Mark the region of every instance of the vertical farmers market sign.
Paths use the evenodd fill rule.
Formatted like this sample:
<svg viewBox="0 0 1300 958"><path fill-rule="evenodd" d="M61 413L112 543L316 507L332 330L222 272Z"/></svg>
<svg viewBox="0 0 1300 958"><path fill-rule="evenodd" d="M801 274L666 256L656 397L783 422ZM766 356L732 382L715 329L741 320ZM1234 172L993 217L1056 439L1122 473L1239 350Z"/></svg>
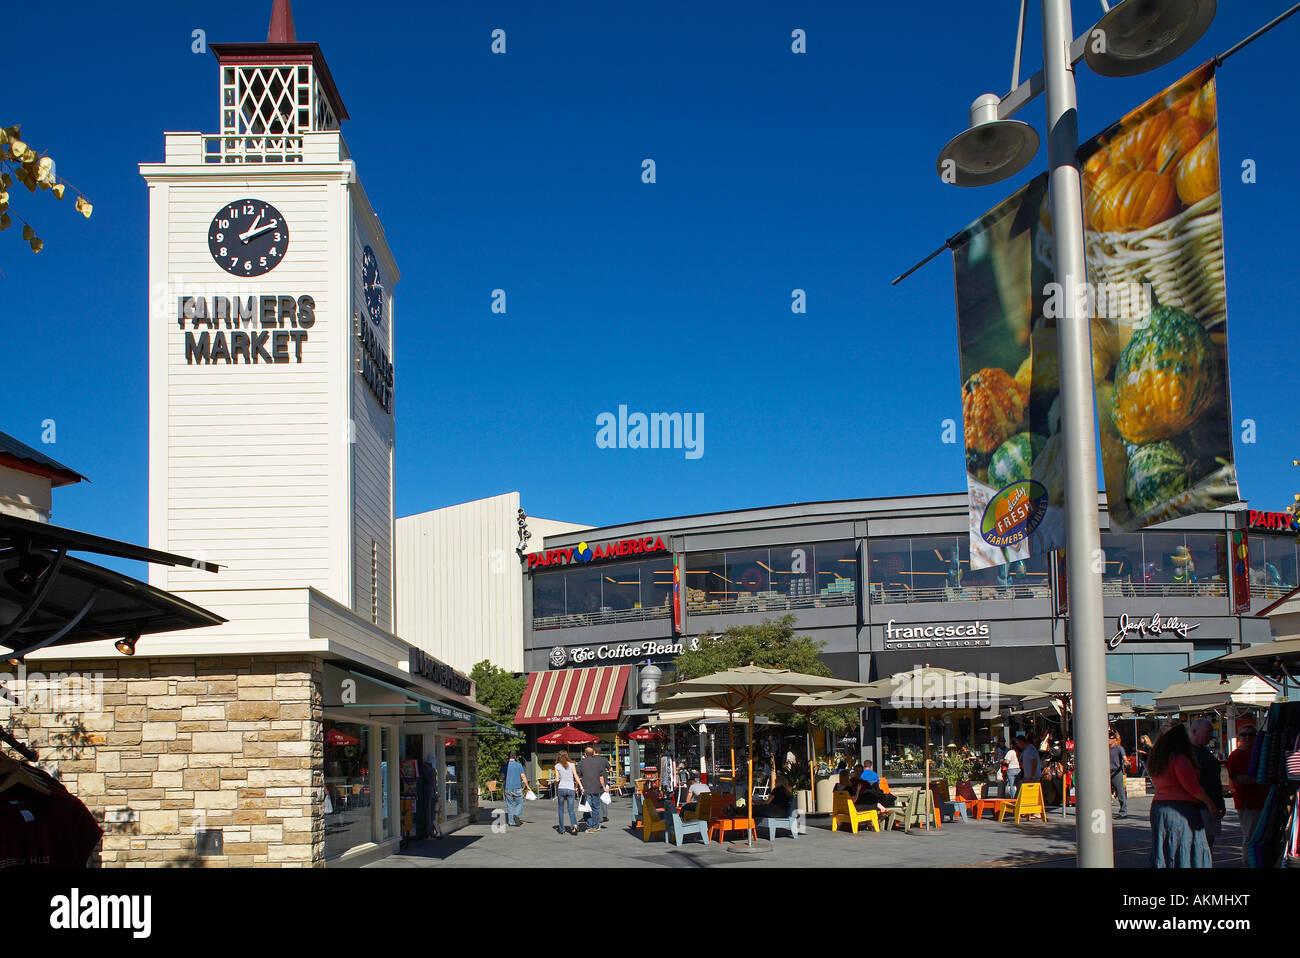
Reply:
<svg viewBox="0 0 1300 958"><path fill-rule="evenodd" d="M1135 529L1182 515L1211 511L1239 500L1232 443L1227 353L1226 298L1214 67L1212 62L1196 70L1082 146L1078 154L1083 174L1086 261L1092 288L1140 286L1150 289L1150 303L1093 313L1091 335L1104 477L1112 529Z"/></svg>
<svg viewBox="0 0 1300 958"><path fill-rule="evenodd" d="M970 226L954 244L965 453L969 495L970 567L978 570L1064 547L1062 440L1060 435L1059 364L1056 359L1056 332L1051 308L1050 233L1046 217L1047 175L1043 174Z"/></svg>

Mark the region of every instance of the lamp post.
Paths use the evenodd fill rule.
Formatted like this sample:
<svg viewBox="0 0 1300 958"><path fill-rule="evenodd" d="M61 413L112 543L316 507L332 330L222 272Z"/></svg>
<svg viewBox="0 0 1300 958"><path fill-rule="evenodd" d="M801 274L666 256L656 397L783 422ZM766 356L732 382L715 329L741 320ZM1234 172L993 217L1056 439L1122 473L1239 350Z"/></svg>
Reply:
<svg viewBox="0 0 1300 958"><path fill-rule="evenodd" d="M1085 58L1094 71L1109 76L1127 76L1151 70L1179 56L1203 34L1215 14L1215 0L1124 0L1112 9L1103 1L1104 18L1086 33L1073 41L1070 0L1042 0L1043 68L1033 78L1019 84L1019 63L1027 3L1022 0L1011 91L1005 98L985 93L971 108L971 128L949 142L939 157L939 173L946 182L970 186L995 182L1015 174L1032 160L1038 143L1029 126L1008 118L1042 91L1046 93L1048 156L1055 279L1064 293L1064 310L1057 323L1067 519L1067 570L1069 595L1069 644L1075 708L1076 838L1080 867L1114 867L1110 804L1106 698L1105 637L1100 571L1099 518L1095 452L1096 437L1089 323L1084 300L1085 265L1080 173L1076 162L1078 127L1074 65Z"/></svg>

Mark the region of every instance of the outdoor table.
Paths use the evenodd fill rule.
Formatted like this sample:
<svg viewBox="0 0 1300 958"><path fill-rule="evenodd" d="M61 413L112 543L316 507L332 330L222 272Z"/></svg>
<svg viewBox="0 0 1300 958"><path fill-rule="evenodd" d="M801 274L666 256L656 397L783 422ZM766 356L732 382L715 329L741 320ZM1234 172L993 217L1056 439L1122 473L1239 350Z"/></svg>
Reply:
<svg viewBox="0 0 1300 958"><path fill-rule="evenodd" d="M994 812L996 816L1000 816L1003 808L1015 806L1015 798L980 798L975 806L975 820L980 821L985 810L990 810Z"/></svg>
<svg viewBox="0 0 1300 958"><path fill-rule="evenodd" d="M755 839L757 839L756 825L752 817L720 817L709 820L709 835L717 829L719 836L719 843L723 844L725 840L725 832L735 830L748 830L752 832Z"/></svg>

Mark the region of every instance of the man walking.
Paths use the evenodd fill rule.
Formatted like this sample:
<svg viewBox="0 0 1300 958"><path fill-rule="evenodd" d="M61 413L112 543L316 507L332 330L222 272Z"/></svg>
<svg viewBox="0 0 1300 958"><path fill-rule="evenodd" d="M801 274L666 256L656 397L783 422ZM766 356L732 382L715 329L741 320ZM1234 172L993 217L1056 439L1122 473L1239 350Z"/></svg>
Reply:
<svg viewBox="0 0 1300 958"><path fill-rule="evenodd" d="M1126 753L1120 742L1118 733L1113 729L1109 732L1110 777L1111 785L1117 795L1119 806L1118 811L1114 817L1119 820L1127 817L1127 793L1124 768L1126 761Z"/></svg>
<svg viewBox="0 0 1300 958"><path fill-rule="evenodd" d="M1020 763L1021 771L1016 785L1020 785L1026 783L1039 782L1041 777L1041 765L1038 751L1023 732L1016 735L1016 740L1020 753Z"/></svg>
<svg viewBox="0 0 1300 958"><path fill-rule="evenodd" d="M517 750L510 750L503 777L506 806L506 818L508 827L520 827L522 823L521 817L524 801L524 791L529 785L523 766L517 759Z"/></svg>
<svg viewBox="0 0 1300 958"><path fill-rule="evenodd" d="M593 747L589 746L584 749L584 756L577 764L577 775L585 797L590 807L587 818L587 832L590 833L601 829L601 795L605 791L606 773L606 763L603 757L597 755Z"/></svg>
<svg viewBox="0 0 1300 958"><path fill-rule="evenodd" d="M1211 722L1203 718L1198 718L1189 725L1189 735L1195 751L1199 768L1198 775L1201 786L1214 801L1216 809L1213 813L1206 809L1201 809L1205 824L1207 843L1212 848L1221 830L1221 820L1226 814L1226 806L1222 789L1220 764L1208 746L1213 734L1213 727Z"/></svg>
<svg viewBox="0 0 1300 958"><path fill-rule="evenodd" d="M1239 745L1228 757L1226 764L1233 793L1235 807L1238 813L1242 832L1242 856L1244 866L1249 867L1246 850L1268 794L1269 786L1257 784L1249 772L1250 760L1256 737L1256 727L1250 723L1243 723L1238 730Z"/></svg>

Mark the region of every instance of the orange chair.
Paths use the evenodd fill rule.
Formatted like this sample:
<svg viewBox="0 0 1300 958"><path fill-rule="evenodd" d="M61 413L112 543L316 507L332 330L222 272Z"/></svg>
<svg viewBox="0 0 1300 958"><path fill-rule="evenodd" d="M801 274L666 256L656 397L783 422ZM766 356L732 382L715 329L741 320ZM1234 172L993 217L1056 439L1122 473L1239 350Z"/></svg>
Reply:
<svg viewBox="0 0 1300 958"><path fill-rule="evenodd" d="M875 832L880 832L879 816L877 809L858 811L846 791L834 792L834 805L831 823L831 828L833 832L838 830L838 826L841 822L849 826L854 834L858 833L858 823L867 823Z"/></svg>

